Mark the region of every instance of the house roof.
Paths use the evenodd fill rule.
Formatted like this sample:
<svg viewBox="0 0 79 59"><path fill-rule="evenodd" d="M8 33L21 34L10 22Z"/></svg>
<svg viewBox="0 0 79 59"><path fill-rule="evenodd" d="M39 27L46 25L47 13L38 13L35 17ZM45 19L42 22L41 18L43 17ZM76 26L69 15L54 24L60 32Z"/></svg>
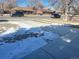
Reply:
<svg viewBox="0 0 79 59"><path fill-rule="evenodd" d="M19 10L30 11L34 11L32 7L17 7L12 9L13 10Z"/></svg>

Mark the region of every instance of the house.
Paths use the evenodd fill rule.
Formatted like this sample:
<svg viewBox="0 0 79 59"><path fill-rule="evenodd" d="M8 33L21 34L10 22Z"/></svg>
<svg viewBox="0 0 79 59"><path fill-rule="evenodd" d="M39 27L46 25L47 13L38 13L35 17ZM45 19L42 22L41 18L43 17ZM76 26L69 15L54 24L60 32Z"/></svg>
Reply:
<svg viewBox="0 0 79 59"><path fill-rule="evenodd" d="M26 14L32 14L34 11L32 7L18 7L11 9L12 12L17 11L22 11Z"/></svg>
<svg viewBox="0 0 79 59"><path fill-rule="evenodd" d="M43 10L42 9L38 9L34 12L37 14L43 15L41 14L43 14Z"/></svg>

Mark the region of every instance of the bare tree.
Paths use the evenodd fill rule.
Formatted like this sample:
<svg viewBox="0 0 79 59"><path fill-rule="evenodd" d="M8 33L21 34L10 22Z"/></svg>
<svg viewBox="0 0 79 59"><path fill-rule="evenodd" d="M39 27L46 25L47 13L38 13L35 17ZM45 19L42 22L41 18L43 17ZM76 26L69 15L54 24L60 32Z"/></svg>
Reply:
<svg viewBox="0 0 79 59"><path fill-rule="evenodd" d="M6 0L6 2L8 6L6 6L10 9L16 7L16 0Z"/></svg>
<svg viewBox="0 0 79 59"><path fill-rule="evenodd" d="M5 0L0 0L0 7L2 10Z"/></svg>
<svg viewBox="0 0 79 59"><path fill-rule="evenodd" d="M43 8L44 6L42 1L40 0L29 0L28 3L29 1L29 6L37 8Z"/></svg>
<svg viewBox="0 0 79 59"><path fill-rule="evenodd" d="M65 18L63 19L67 20L72 19L73 16L77 14L79 14L79 9L78 11L79 4L79 0L50 0L49 1L52 7L56 4L59 4L57 5L56 6L56 7L60 5L63 7L60 9L63 9L65 16ZM72 16L70 18L69 12ZM62 2L60 3L58 3L58 1ZM59 6L58 8L60 8ZM56 1L56 2L55 3L55 1Z"/></svg>
<svg viewBox="0 0 79 59"><path fill-rule="evenodd" d="M16 6L16 0L0 0L1 8L1 9L5 9L10 8L10 9Z"/></svg>
<svg viewBox="0 0 79 59"><path fill-rule="evenodd" d="M79 3L77 3L78 2L78 0L75 1L75 0L68 0L68 1L66 1L66 9L65 9L65 16L67 17L65 18L66 20L72 20L72 19L75 15L79 14L79 11L77 10L79 5L78 5ZM76 5L77 4L77 5Z"/></svg>
<svg viewBox="0 0 79 59"><path fill-rule="evenodd" d="M48 0L50 6L54 6L58 1L59 0Z"/></svg>
<svg viewBox="0 0 79 59"><path fill-rule="evenodd" d="M42 2L40 0L37 4L37 8L41 9L45 7L44 6Z"/></svg>
<svg viewBox="0 0 79 59"><path fill-rule="evenodd" d="M4 10L4 4L5 0L0 0L0 13L3 14Z"/></svg>
<svg viewBox="0 0 79 59"><path fill-rule="evenodd" d="M32 6L36 6L36 2L37 4L38 0L28 0L28 5L32 7Z"/></svg>

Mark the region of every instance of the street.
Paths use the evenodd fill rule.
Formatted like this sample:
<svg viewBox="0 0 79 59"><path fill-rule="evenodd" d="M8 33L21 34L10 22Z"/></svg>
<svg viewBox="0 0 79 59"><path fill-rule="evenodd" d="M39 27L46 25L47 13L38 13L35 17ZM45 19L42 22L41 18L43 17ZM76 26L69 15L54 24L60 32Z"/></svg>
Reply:
<svg viewBox="0 0 79 59"><path fill-rule="evenodd" d="M26 23L28 21L36 22L46 24L52 24L56 23L61 24L66 24L79 25L79 22L78 21L74 21L70 20L72 21L67 21L62 18L64 17L58 18L52 18L49 16L43 16L37 15L39 16L31 16L19 17L0 17L0 22L8 22L6 21L11 22L9 21L15 22L19 22ZM75 20L75 19L74 18L74 20Z"/></svg>

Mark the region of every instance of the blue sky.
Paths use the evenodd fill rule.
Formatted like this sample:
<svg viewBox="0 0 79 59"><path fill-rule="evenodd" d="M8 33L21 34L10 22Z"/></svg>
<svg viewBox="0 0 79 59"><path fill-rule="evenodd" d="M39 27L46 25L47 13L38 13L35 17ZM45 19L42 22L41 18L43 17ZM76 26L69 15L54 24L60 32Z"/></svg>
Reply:
<svg viewBox="0 0 79 59"><path fill-rule="evenodd" d="M18 2L17 1L18 6L24 7L27 6L28 1L27 3L28 0L17 0ZM42 0L45 6L48 6L48 0Z"/></svg>

